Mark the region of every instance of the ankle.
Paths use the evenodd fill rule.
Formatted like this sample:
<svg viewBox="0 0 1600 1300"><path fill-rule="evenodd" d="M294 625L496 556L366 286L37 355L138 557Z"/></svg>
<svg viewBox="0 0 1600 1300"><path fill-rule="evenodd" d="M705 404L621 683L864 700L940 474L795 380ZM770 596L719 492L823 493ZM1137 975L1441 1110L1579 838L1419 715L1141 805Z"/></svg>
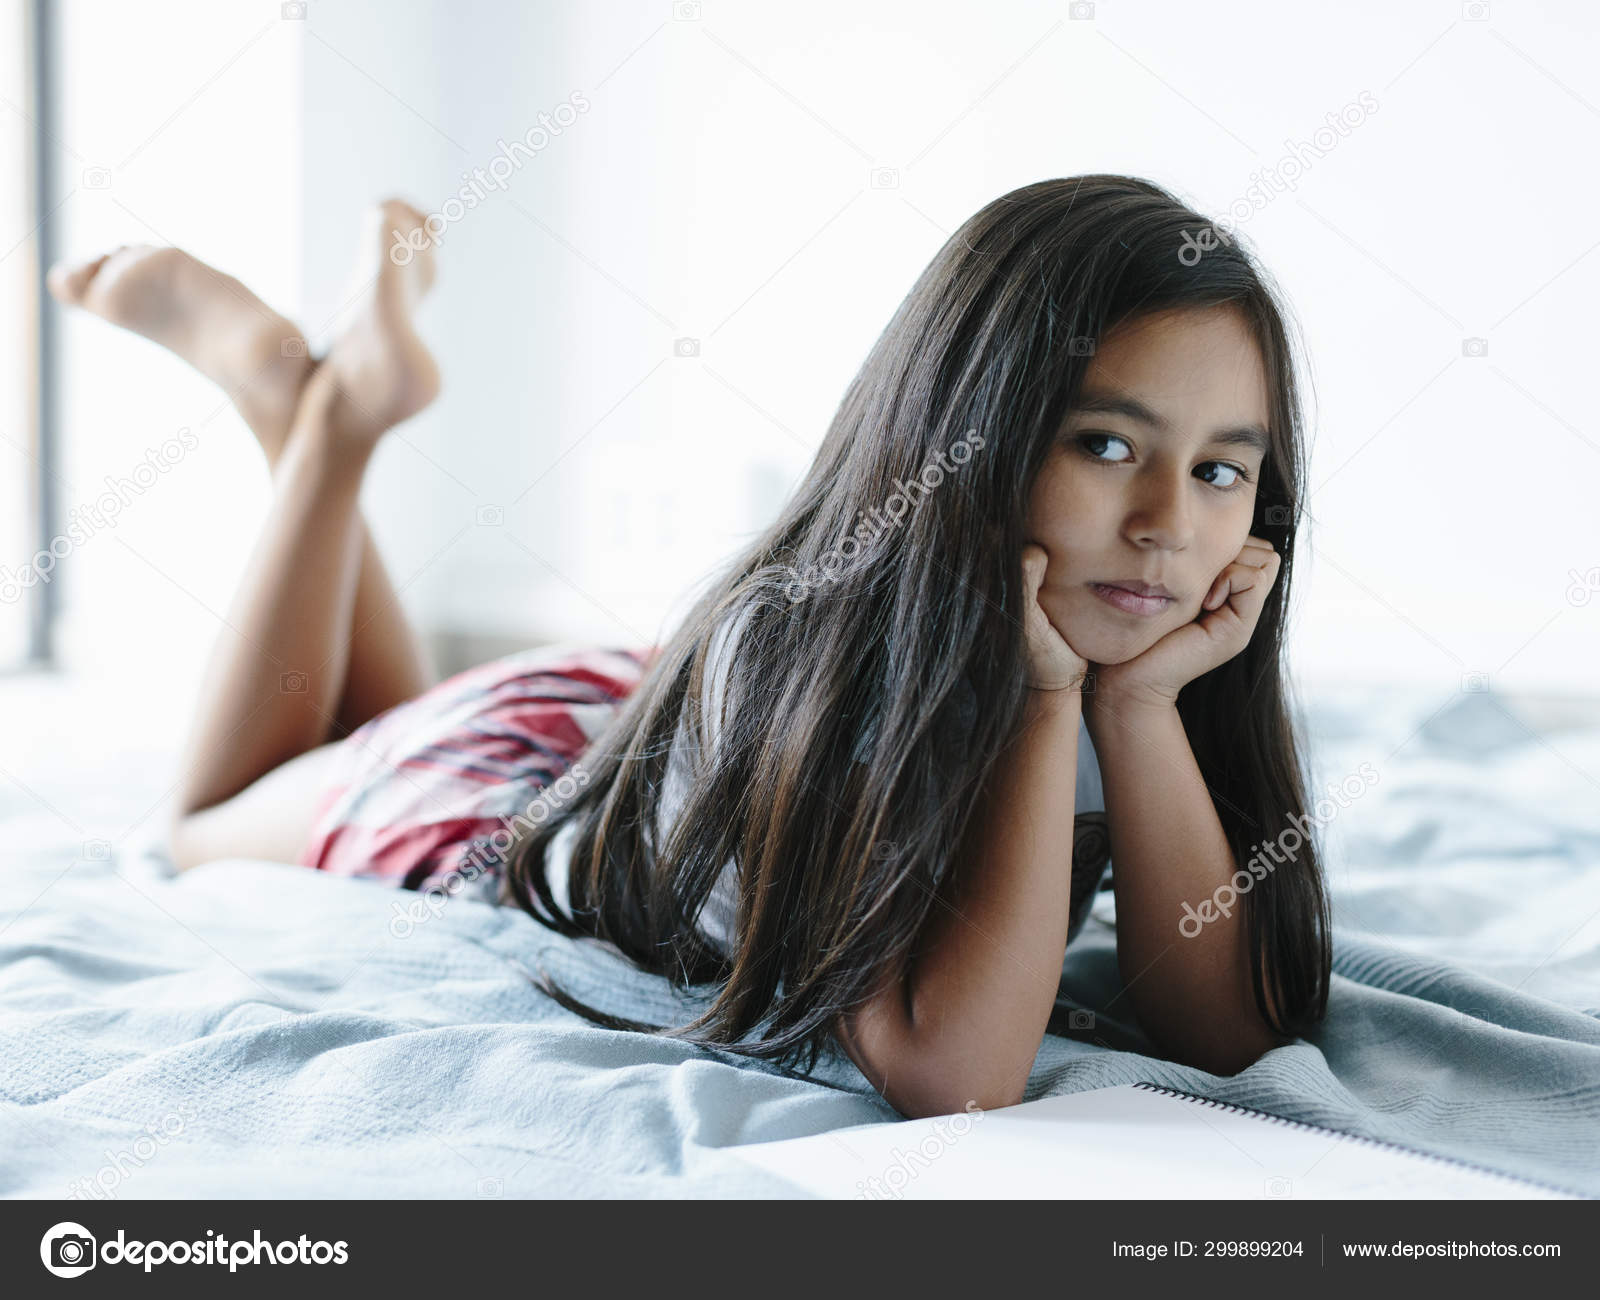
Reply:
<svg viewBox="0 0 1600 1300"><path fill-rule="evenodd" d="M268 455L270 473L275 482L288 474L310 474L314 477L361 480L376 445L376 439L353 434L337 420L340 404L333 392L312 392L313 387L322 388L313 381L307 388L288 436L275 455Z"/></svg>

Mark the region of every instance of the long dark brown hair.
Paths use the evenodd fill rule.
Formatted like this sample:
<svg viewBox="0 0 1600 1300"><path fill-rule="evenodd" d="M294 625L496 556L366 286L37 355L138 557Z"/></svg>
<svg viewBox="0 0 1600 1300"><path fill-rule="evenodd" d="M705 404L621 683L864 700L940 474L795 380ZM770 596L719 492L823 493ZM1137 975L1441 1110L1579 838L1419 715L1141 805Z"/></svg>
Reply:
<svg viewBox="0 0 1600 1300"><path fill-rule="evenodd" d="M582 761L588 781L513 849L500 894L561 934L605 939L643 969L715 997L703 1014L680 1027L641 1023L588 1006L542 975L542 990L596 1024L661 1034L811 1069L843 1015L907 969L928 916L948 895L980 790L1021 725L1027 685L1021 556L1030 491L1093 357L1083 344L1149 311L1230 304L1250 321L1265 361L1271 447L1262 467L1250 532L1274 542L1282 566L1246 650L1183 688L1177 707L1237 863L1307 807L1301 753L1287 696L1283 646L1305 476L1302 424L1290 346L1276 290L1245 249L1156 184L1113 174L1030 183L987 204L950 237L917 280L850 384L808 473L773 525L718 573ZM1331 960L1330 920L1316 847L1309 840L1244 895L1256 1008L1274 1031L1297 1036L1325 1015ZM738 864L737 919L731 956L714 948L693 924L727 860ZM672 740L681 722L689 729L693 779L675 819L658 842L656 813ZM701 708L713 632L739 618L714 746ZM545 876L545 846L575 818L568 912L559 908ZM889 527L892 499L933 464L956 466ZM963 693L976 690L976 717L960 716Z"/></svg>

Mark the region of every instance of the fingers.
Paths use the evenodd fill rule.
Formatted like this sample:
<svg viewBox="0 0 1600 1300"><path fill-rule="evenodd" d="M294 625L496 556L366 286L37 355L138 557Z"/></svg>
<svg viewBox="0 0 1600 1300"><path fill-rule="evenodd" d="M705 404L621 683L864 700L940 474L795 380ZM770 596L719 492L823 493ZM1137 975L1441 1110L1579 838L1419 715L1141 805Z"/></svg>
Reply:
<svg viewBox="0 0 1600 1300"><path fill-rule="evenodd" d="M1202 603L1202 608L1209 611L1218 608L1227 598L1231 591L1229 576L1233 566L1231 564L1213 583Z"/></svg>
<svg viewBox="0 0 1600 1300"><path fill-rule="evenodd" d="M1202 608L1208 611L1219 609L1234 597L1258 590L1257 601L1263 600L1281 564L1281 556L1268 540L1253 535L1248 537L1235 560L1231 561L1216 578L1202 603Z"/></svg>
<svg viewBox="0 0 1600 1300"><path fill-rule="evenodd" d="M1278 557L1277 549L1267 539L1254 535L1248 536L1239 553L1235 558L1236 562L1250 563L1256 567L1262 567L1268 557Z"/></svg>
<svg viewBox="0 0 1600 1300"><path fill-rule="evenodd" d="M1248 560L1234 562L1219 576L1202 607L1208 610L1219 609L1234 598L1255 593L1251 600L1242 602L1241 613L1254 612L1264 600L1277 574L1279 559L1275 554L1258 561Z"/></svg>
<svg viewBox="0 0 1600 1300"><path fill-rule="evenodd" d="M1224 575L1231 569L1238 566L1258 571L1273 568L1281 563L1281 556L1268 540L1251 535L1246 541L1238 554L1223 571Z"/></svg>
<svg viewBox="0 0 1600 1300"><path fill-rule="evenodd" d="M1044 578L1048 563L1048 556L1043 547L1035 543L1028 543L1023 546L1022 556L1026 596L1031 601L1035 598Z"/></svg>

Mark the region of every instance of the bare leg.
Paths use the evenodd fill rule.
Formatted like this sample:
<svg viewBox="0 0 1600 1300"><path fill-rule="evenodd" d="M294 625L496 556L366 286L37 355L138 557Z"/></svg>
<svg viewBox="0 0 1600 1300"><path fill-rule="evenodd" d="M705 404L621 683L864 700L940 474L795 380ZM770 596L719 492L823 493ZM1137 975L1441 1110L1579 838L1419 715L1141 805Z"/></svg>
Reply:
<svg viewBox="0 0 1600 1300"><path fill-rule="evenodd" d="M53 267L48 282L53 295L161 343L196 366L224 389L257 439L274 476L289 439L295 410L317 364L308 356L302 332L240 283L176 249L132 246L81 264ZM349 628L347 667L329 729L342 736L389 707L415 696L435 680L434 670L404 615L366 525L357 510L358 572ZM406 232L421 221L421 214L398 200L390 200L369 211L359 256L371 268L376 299L381 266L375 259L391 228ZM431 260L419 284L431 280Z"/></svg>
<svg viewBox="0 0 1600 1300"><path fill-rule="evenodd" d="M348 666L335 717L333 736L344 736L380 713L421 693L437 680L437 671L409 624L366 525L358 513L357 524L361 551L358 580L351 619Z"/></svg>
<svg viewBox="0 0 1600 1300"><path fill-rule="evenodd" d="M338 436L334 426L335 392L327 374L319 368L303 394L296 424L274 479L274 497L201 689L201 704L187 748L177 807L179 815L205 809L228 799L271 770L324 742L331 726L349 659L349 635L359 576L358 498L372 444Z"/></svg>
<svg viewBox="0 0 1600 1300"><path fill-rule="evenodd" d="M383 432L423 408L438 392L437 368L411 328L412 311L432 280L431 258L421 253L403 268L381 256L381 238L373 249L379 260L370 308L352 325L306 382L273 477L274 497L225 629L217 642L189 749L178 804L179 816L221 804L276 768L325 742L347 680L363 549L358 506L360 488L370 456Z"/></svg>

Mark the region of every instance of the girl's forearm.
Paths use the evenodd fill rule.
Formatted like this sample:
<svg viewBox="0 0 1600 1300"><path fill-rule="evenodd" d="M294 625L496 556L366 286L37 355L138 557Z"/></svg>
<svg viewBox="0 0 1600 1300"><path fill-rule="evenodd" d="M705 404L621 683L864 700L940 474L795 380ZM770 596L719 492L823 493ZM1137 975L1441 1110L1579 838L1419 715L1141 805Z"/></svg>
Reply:
<svg viewBox="0 0 1600 1300"><path fill-rule="evenodd" d="M1251 983L1243 895L1228 917L1219 914L1188 937L1179 924L1214 894L1238 869L1175 705L1138 707L1113 698L1096 696L1087 719L1104 783L1116 899L1119 967L1127 996L1142 1027L1159 1046L1181 1061L1217 1074L1232 1075L1284 1040L1272 1034L1256 1010Z"/></svg>
<svg viewBox="0 0 1600 1300"><path fill-rule="evenodd" d="M1068 932L1078 736L1083 700L1076 690L1032 693L1023 731L992 773L976 814L970 852L962 854L951 907L930 918L928 936L909 975L907 1048L912 1068L899 1071L898 1095L889 1099L907 1114L954 1113L973 1100L986 1108L1020 1101L1057 995Z"/></svg>

